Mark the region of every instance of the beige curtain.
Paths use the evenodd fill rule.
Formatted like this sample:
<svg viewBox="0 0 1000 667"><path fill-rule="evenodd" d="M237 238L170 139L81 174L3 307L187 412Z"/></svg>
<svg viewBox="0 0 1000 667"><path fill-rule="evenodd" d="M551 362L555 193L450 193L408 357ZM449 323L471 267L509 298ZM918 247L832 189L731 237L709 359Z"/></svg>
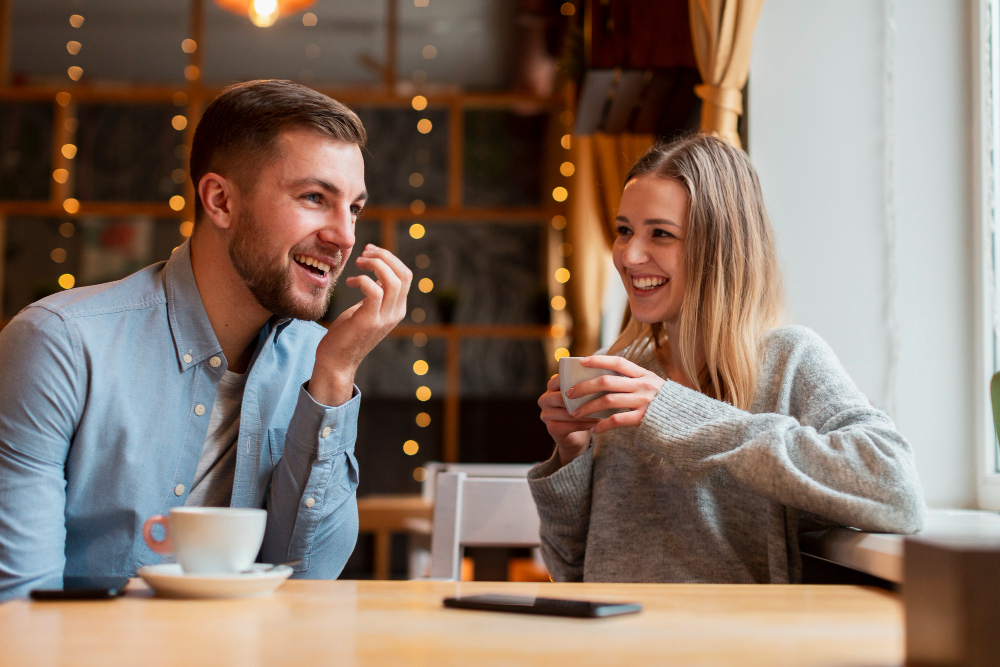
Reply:
<svg viewBox="0 0 1000 667"><path fill-rule="evenodd" d="M738 118L743 112L742 91L747 82L754 31L764 0L689 0L691 26L695 55L703 83L695 86L695 92L702 100L701 126L703 131L714 133L732 145L742 147L737 130Z"/></svg>
<svg viewBox="0 0 1000 667"><path fill-rule="evenodd" d="M573 323L572 356L583 356L599 350L603 293L611 246L616 235L614 221L618 209L624 178L633 164L654 142L652 135L610 134L596 133L590 136L577 136L573 138L572 158L576 168L572 179L566 240L573 249L566 262L572 279L567 283L567 298Z"/></svg>

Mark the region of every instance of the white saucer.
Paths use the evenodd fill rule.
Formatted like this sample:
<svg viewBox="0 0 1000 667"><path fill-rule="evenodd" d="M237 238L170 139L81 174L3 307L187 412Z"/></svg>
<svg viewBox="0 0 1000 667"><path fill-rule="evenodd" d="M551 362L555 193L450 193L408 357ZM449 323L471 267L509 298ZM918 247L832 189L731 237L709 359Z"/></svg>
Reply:
<svg viewBox="0 0 1000 667"><path fill-rule="evenodd" d="M242 574L184 574L179 563L170 563L145 566L136 573L145 580L154 590L158 596L176 598L236 598L268 596L293 573L292 568L282 565L265 572L271 565L254 563L251 567L253 572Z"/></svg>

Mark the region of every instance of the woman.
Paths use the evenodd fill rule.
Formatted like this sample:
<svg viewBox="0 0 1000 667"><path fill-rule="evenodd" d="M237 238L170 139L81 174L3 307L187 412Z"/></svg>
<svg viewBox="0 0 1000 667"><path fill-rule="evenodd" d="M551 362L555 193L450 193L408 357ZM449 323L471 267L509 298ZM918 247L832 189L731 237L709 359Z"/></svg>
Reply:
<svg viewBox="0 0 1000 667"><path fill-rule="evenodd" d="M619 211L613 260L628 292L631 318L608 354L587 357L583 365L620 372L584 382L566 391L569 397L609 391L568 414L555 376L540 399L541 416L557 446L552 458L530 470L529 481L541 516L542 553L555 580L646 582L796 582L802 578L798 533L832 525L852 526L871 531L911 533L922 527L924 507L911 449L885 414L873 408L820 337L802 326L776 326L781 313L781 286L775 248L757 176L745 153L713 137L695 136L650 149L628 173ZM599 422L586 416L610 408L622 410Z"/></svg>

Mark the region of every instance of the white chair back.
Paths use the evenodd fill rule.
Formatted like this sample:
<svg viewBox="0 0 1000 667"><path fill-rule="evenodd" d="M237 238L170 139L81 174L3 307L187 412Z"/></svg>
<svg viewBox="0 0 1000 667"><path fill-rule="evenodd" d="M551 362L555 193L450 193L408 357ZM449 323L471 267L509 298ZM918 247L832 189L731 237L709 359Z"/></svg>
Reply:
<svg viewBox="0 0 1000 667"><path fill-rule="evenodd" d="M459 463L445 463L434 461L424 462L425 475L421 488L421 493L425 501L434 503L437 484L437 475L443 472L460 472L465 473L470 477L526 477L527 472L536 464L481 464Z"/></svg>
<svg viewBox="0 0 1000 667"><path fill-rule="evenodd" d="M540 543L538 514L525 477L470 477L466 472L444 472L437 475L431 553L431 578L456 580L460 578L462 556L464 546L537 547Z"/></svg>

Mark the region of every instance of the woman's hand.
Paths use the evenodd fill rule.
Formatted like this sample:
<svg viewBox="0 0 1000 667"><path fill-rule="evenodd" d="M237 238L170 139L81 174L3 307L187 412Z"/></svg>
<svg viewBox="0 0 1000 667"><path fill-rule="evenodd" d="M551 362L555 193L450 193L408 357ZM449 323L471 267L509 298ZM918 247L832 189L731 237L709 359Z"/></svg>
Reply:
<svg viewBox="0 0 1000 667"><path fill-rule="evenodd" d="M557 444L561 465L565 466L584 451L589 441L591 427L595 425L596 419L576 419L567 412L560 391L559 378L557 374L551 378L547 385L547 391L538 399L538 404L541 409L541 419L545 424L550 435Z"/></svg>
<svg viewBox="0 0 1000 667"><path fill-rule="evenodd" d="M598 434L608 430L625 426L637 426L644 416L649 404L666 381L661 377L622 357L601 355L595 355L581 359L583 367L611 370L622 375L603 375L597 378L581 382L565 392L568 398L583 396L598 392L611 392L586 403L570 414L569 419L584 419L588 415L608 409L626 409L627 411L614 414L593 424L590 432Z"/></svg>

